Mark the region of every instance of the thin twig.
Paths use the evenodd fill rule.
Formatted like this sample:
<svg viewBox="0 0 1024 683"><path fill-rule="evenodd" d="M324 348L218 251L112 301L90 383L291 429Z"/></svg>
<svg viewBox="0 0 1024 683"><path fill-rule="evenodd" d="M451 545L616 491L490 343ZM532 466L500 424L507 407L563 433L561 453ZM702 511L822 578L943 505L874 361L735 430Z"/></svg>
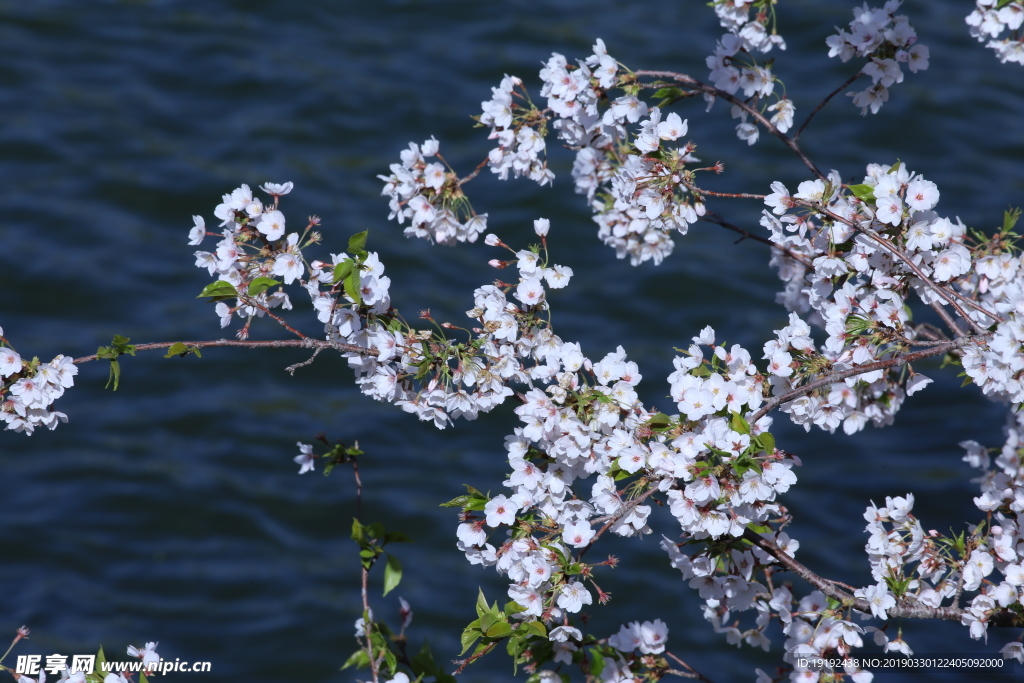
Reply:
<svg viewBox="0 0 1024 683"><path fill-rule="evenodd" d="M458 185L460 186L471 180L475 178L484 167L488 164L489 160L490 159L486 158L478 164L472 172L465 177L458 180Z"/></svg>
<svg viewBox="0 0 1024 683"><path fill-rule="evenodd" d="M956 336L963 336L964 332L949 313L945 310L939 302L933 301L931 306L945 323L952 333Z"/></svg>
<svg viewBox="0 0 1024 683"><path fill-rule="evenodd" d="M764 236L749 232L725 220L718 214L712 211L706 211L705 215L700 218L702 219L743 235L741 239L748 238L766 244L775 249L779 250L808 268L813 268L812 264L803 256L773 242Z"/></svg>
<svg viewBox="0 0 1024 683"><path fill-rule="evenodd" d="M132 345L136 351L166 349L177 344L182 344L190 348L225 347L260 348L308 348L333 349L348 353L354 353L362 355L377 355L377 349L364 348L350 344L307 338L298 340L276 340L264 341L230 340L225 339L200 341L181 341L145 343ZM94 361L100 358L95 354L74 359L72 363L79 364Z"/></svg>
<svg viewBox="0 0 1024 683"><path fill-rule="evenodd" d="M459 675L469 664L485 655L495 647L500 640L497 640L490 643L478 652L463 660L456 660L453 662L460 665L453 673L453 675Z"/></svg>
<svg viewBox="0 0 1024 683"><path fill-rule="evenodd" d="M304 361L286 367L285 369L289 374L294 375L295 371L300 368L311 365L319 354L324 349L321 347L316 349L311 357Z"/></svg>
<svg viewBox="0 0 1024 683"><path fill-rule="evenodd" d="M824 98L824 99L808 116L797 132L793 136L793 142L797 141L804 130L813 118L833 97L846 88L863 75L863 72L857 72L841 85Z"/></svg>
<svg viewBox="0 0 1024 683"><path fill-rule="evenodd" d="M671 673L682 677L695 679L709 683L713 683L712 679L706 677L698 672L691 666L679 657L670 652L666 651L665 653L666 657L673 659L688 670L688 672L684 672L670 669L667 673Z"/></svg>
<svg viewBox="0 0 1024 683"><path fill-rule="evenodd" d="M282 318L273 313L268 307L247 296L239 296L238 299L244 304L258 308L286 329L301 339L307 338L307 336L292 327Z"/></svg>

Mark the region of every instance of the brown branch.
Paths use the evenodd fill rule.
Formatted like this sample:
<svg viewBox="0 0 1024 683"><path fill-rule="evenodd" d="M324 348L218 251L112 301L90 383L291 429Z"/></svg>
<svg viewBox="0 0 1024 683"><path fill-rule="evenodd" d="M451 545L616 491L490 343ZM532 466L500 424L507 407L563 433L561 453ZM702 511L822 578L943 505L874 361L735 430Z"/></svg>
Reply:
<svg viewBox="0 0 1024 683"><path fill-rule="evenodd" d="M254 299L248 296L239 296L238 299L244 304L258 308L286 329L302 340L308 337L292 327L282 318L273 313L268 307L258 302Z"/></svg>
<svg viewBox="0 0 1024 683"><path fill-rule="evenodd" d="M793 136L793 142L797 141L804 130L809 124L812 119L833 97L846 88L863 75L863 72L859 71L825 97L823 101L809 114L807 118L798 130Z"/></svg>
<svg viewBox="0 0 1024 683"><path fill-rule="evenodd" d="M956 302L954 297L959 298L965 303L998 322L1006 322L1002 318L962 295L951 288L942 287L927 277L913 261L895 245L874 231L864 227L854 221L835 214L817 203L793 198L794 205L806 207L827 216L833 220L838 221L865 235L888 250L908 267L918 277L949 303L974 330L980 334L984 334L986 330L971 319Z"/></svg>
<svg viewBox="0 0 1024 683"><path fill-rule="evenodd" d="M497 644L501 640L497 640L488 644L480 651L463 660L455 660L454 663L459 665L458 669L453 672L453 675L459 675L469 664L490 652Z"/></svg>
<svg viewBox="0 0 1024 683"><path fill-rule="evenodd" d="M485 158L483 161L478 164L472 172L463 178L458 180L458 184L460 187L467 182L475 178L479 173L489 162L489 158Z"/></svg>
<svg viewBox="0 0 1024 683"><path fill-rule="evenodd" d="M931 306L945 323L952 333L957 336L963 336L964 332L949 313L945 311L945 310L939 302L933 301Z"/></svg>
<svg viewBox="0 0 1024 683"><path fill-rule="evenodd" d="M634 73L638 76L647 76L657 78L670 78L695 90L719 97L739 107L764 126L766 130L777 137L799 157L804 164L814 175L822 180L827 181L826 177L799 147L796 141L783 133L760 112L748 104L729 93L702 82L688 75L675 72L642 70Z"/></svg>
<svg viewBox="0 0 1024 683"><path fill-rule="evenodd" d="M767 402L748 419L749 423L754 423L762 417L778 406L807 394L818 388L849 377L877 370L897 367L926 358L941 355L955 349L963 348L967 343L985 341L985 336L972 336L968 335L923 350L905 354L889 359L859 365L829 374L783 394L774 397Z"/></svg>
<svg viewBox="0 0 1024 683"><path fill-rule="evenodd" d="M687 672L670 669L666 672L675 675L686 678L690 678L702 681L706 683L713 683L712 679L706 677L698 672L691 666L679 657L670 652L666 651L665 656L674 660L689 671Z"/></svg>
<svg viewBox="0 0 1024 683"><path fill-rule="evenodd" d="M308 338L296 340L247 341L225 339L200 341L164 342L147 343L132 345L136 351L142 351L168 348L179 343L191 348L226 347L259 348L299 348L334 349L343 352L365 355L377 355L376 349L364 348L354 345L323 340ZM97 355L93 354L74 359L73 364L79 364L94 361L99 359Z"/></svg>
<svg viewBox="0 0 1024 683"><path fill-rule="evenodd" d="M778 250L809 268L813 268L813 264L803 256L773 242L764 236L749 232L725 220L717 213L710 211L706 211L705 215L700 219L713 223L742 235L741 240L747 238L766 244L773 248Z"/></svg>
<svg viewBox="0 0 1024 683"><path fill-rule="evenodd" d="M795 573L826 595L862 613L871 614L870 602L862 598L856 598L851 594L836 587L836 583L820 576L787 554L772 541L747 528L744 533L743 537L773 557L788 570ZM904 599L900 605L885 611L888 619L910 618L915 619L937 619L961 622L964 610L956 606L931 607L916 601L910 602ZM987 621L989 625L1003 627L1017 627L1024 626L1024 619L1008 608L992 612Z"/></svg>
<svg viewBox="0 0 1024 683"><path fill-rule="evenodd" d="M646 492L634 499L628 501L618 510L614 513L603 517L599 517L592 521L602 521L607 520L605 524L597 531L590 543L585 547L581 551L577 559L581 559L583 556L603 534L611 528L615 523L649 497L658 492L657 484L658 480L650 482L652 485Z"/></svg>

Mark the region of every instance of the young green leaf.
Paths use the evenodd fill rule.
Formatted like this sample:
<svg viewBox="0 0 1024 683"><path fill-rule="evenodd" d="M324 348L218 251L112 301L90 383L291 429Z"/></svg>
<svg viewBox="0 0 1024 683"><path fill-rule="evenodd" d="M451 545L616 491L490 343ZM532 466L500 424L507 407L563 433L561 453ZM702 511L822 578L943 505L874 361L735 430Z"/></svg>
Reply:
<svg viewBox="0 0 1024 683"><path fill-rule="evenodd" d="M364 252L368 234L368 231L363 231L350 237L347 251L354 254L360 252Z"/></svg>
<svg viewBox="0 0 1024 683"><path fill-rule="evenodd" d="M238 295L237 289L231 283L221 280L219 280L206 286L196 298L211 298L211 301L218 301L229 298L236 298Z"/></svg>
<svg viewBox="0 0 1024 683"><path fill-rule="evenodd" d="M389 554L385 568L384 577L384 588L383 595L387 595L392 590L399 585L402 577L402 566L398 559Z"/></svg>
<svg viewBox="0 0 1024 683"><path fill-rule="evenodd" d="M333 282L336 283L345 280L352 271L355 265L354 261L351 259L344 259L334 267L333 276Z"/></svg>
<svg viewBox="0 0 1024 683"><path fill-rule="evenodd" d="M271 278L262 276L254 279L250 284L247 291L250 296L257 296L273 286L281 284L280 282Z"/></svg>

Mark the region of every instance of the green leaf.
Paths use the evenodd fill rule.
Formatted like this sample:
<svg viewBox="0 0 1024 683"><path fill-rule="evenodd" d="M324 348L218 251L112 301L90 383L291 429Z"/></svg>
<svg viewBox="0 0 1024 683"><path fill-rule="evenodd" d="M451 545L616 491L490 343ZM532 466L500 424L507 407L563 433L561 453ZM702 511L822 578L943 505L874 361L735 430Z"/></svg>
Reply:
<svg viewBox="0 0 1024 683"><path fill-rule="evenodd" d="M776 449L776 444L774 436L768 432L764 432L758 436L758 440L763 450L770 455L774 453Z"/></svg>
<svg viewBox="0 0 1024 683"><path fill-rule="evenodd" d="M464 508L467 503L472 499L470 495L463 494L445 503L440 504L440 507L455 507Z"/></svg>
<svg viewBox="0 0 1024 683"><path fill-rule="evenodd" d="M738 412L731 412L730 427L733 431L743 434L750 435L750 425Z"/></svg>
<svg viewBox="0 0 1024 683"><path fill-rule="evenodd" d="M396 657L394 653L390 648L386 648L384 651L386 665L389 670L389 675L393 676L397 669L397 661Z"/></svg>
<svg viewBox="0 0 1024 683"><path fill-rule="evenodd" d="M543 638L547 638L547 630L543 623L539 621L530 621L532 622L527 622L521 625L519 630Z"/></svg>
<svg viewBox="0 0 1024 683"><path fill-rule="evenodd" d="M350 237L347 251L351 253L364 252L368 234L368 231L363 231Z"/></svg>
<svg viewBox="0 0 1024 683"><path fill-rule="evenodd" d="M196 298L203 298L210 297L212 301L217 301L229 298L236 298L238 295L237 289L231 283L221 280L219 280L206 286Z"/></svg>
<svg viewBox="0 0 1024 683"><path fill-rule="evenodd" d="M144 672L140 672L140 676L139 683L149 683L149 679L145 674Z"/></svg>
<svg viewBox="0 0 1024 683"><path fill-rule="evenodd" d="M369 537L376 539L382 539L386 534L386 529L382 522L375 522L366 527L366 532Z"/></svg>
<svg viewBox="0 0 1024 683"><path fill-rule="evenodd" d="M189 348L184 343L176 342L169 347L167 352L164 357L166 358L170 358L174 356L183 356L189 354Z"/></svg>
<svg viewBox="0 0 1024 683"><path fill-rule="evenodd" d="M429 675L437 677L438 673L436 664L431 650L428 643L425 641L418 653L411 658L411 666L414 674L421 675Z"/></svg>
<svg viewBox="0 0 1024 683"><path fill-rule="evenodd" d="M482 635L478 627L479 623L479 620L473 620L464 630L460 637L460 641L463 647L460 656L470 649L475 641Z"/></svg>
<svg viewBox="0 0 1024 683"><path fill-rule="evenodd" d="M1020 208L1011 208L1004 212L1004 216L1002 232L1004 235L1012 230L1018 221L1022 213Z"/></svg>
<svg viewBox="0 0 1024 683"><path fill-rule="evenodd" d="M341 671L351 667L355 667L358 669L370 667L370 661L366 651L361 649L354 652L346 661L341 668Z"/></svg>
<svg viewBox="0 0 1024 683"><path fill-rule="evenodd" d="M353 269L344 280L344 289L346 294L358 305L362 305L361 290L361 275L359 269Z"/></svg>
<svg viewBox="0 0 1024 683"><path fill-rule="evenodd" d="M647 424L656 429L666 427L671 424L672 420L669 416L660 412L650 417Z"/></svg>
<svg viewBox="0 0 1024 683"><path fill-rule="evenodd" d="M482 617L485 614L490 611L488 604L481 588L478 587L478 596L476 601L475 608L478 617Z"/></svg>
<svg viewBox="0 0 1024 683"><path fill-rule="evenodd" d="M683 94L683 91L677 87L664 87L659 89L654 93L653 98L659 98L676 97Z"/></svg>
<svg viewBox="0 0 1024 683"><path fill-rule="evenodd" d="M387 595L392 590L399 585L402 577L402 567L400 561L389 553L384 574L384 588L383 595Z"/></svg>
<svg viewBox="0 0 1024 683"><path fill-rule="evenodd" d="M590 664L588 673L592 676L599 676L603 670L605 664L603 655L599 652L597 648L592 648L587 650L590 660Z"/></svg>
<svg viewBox="0 0 1024 683"><path fill-rule="evenodd" d="M354 261L351 259L344 259L334 267L333 283L336 283L344 280L348 277L355 265Z"/></svg>
<svg viewBox="0 0 1024 683"><path fill-rule="evenodd" d="M384 536L383 543L385 544L395 542L412 542L412 539L407 535L401 532L387 532Z"/></svg>
<svg viewBox="0 0 1024 683"><path fill-rule="evenodd" d="M489 638L500 638L505 637L512 633L513 630L509 623L504 621L499 621L494 623L491 627L486 630L485 635Z"/></svg>
<svg viewBox="0 0 1024 683"><path fill-rule="evenodd" d="M110 363L110 372L106 386L105 384L105 389L110 387L111 383L113 383L113 391L117 390L119 386L120 370L119 362L113 358Z"/></svg>
<svg viewBox="0 0 1024 683"><path fill-rule="evenodd" d="M524 611L527 608L514 601L510 601L505 605L504 612L507 615L511 615Z"/></svg>
<svg viewBox="0 0 1024 683"><path fill-rule="evenodd" d="M850 191L859 199L866 202L873 202L877 199L874 194L874 187L866 184L848 185Z"/></svg>
<svg viewBox="0 0 1024 683"><path fill-rule="evenodd" d="M351 536L352 539L360 543L362 543L364 539L364 528L357 518L353 518L353 522Z"/></svg>
<svg viewBox="0 0 1024 683"><path fill-rule="evenodd" d="M281 284L280 282L271 278L262 276L256 278L250 283L247 291L250 296L257 296L273 286Z"/></svg>

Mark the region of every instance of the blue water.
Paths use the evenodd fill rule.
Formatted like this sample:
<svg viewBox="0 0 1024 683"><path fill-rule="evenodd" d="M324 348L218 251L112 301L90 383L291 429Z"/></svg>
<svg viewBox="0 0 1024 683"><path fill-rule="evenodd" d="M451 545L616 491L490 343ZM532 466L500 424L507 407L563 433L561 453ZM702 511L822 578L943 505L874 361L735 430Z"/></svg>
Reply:
<svg viewBox="0 0 1024 683"><path fill-rule="evenodd" d="M483 244L452 250L406 241L388 215L377 178L408 143L436 135L448 160L466 172L487 153L486 135L468 120L506 72L536 87L538 65L554 51L582 58L598 36L618 60L634 68L673 69L701 76L719 29L704 3L535 1L273 2L182 1L0 2L0 325L19 351L30 356L85 355L118 333L139 341L220 338L217 317L194 297L209 280L186 243L193 213L211 217L220 196L240 183L295 182L284 206L292 222L312 213L323 217L325 251L342 249L350 233L367 229L393 280L393 302L407 313L430 307L436 318L462 321L474 288L493 279ZM354 490L349 474L296 476L295 442L322 432L363 446L364 515L415 536L417 543L396 549L407 574L396 594L375 599L377 613L396 619L398 593L415 608L411 642L429 638L440 662L457 656L457 633L470 619L478 585L495 598L506 586L491 573L469 566L454 549L455 515L437 506L469 484L497 492L505 471L501 437L517 424L508 409L442 432L359 395L343 362L325 356L290 378L282 368L307 357L303 353L212 349L199 358L162 359L156 352L124 360L121 390L103 391L107 368L87 365L59 407L72 419L53 433L2 434L0 635L28 623L34 635L16 654L87 653L102 643L110 654L155 639L164 658L212 661L212 673L189 680L346 681L362 675L337 670L355 646L352 623L359 616L358 567L349 538ZM643 399L664 408L672 350L709 323L724 337L756 349L785 321L764 247L699 224L661 267L632 268L597 241L582 199L571 193L570 153L554 149L555 188L497 181L485 173L467 189L497 234L527 242L534 217L550 217L554 258L577 272L571 287L552 296L557 331L597 359L621 343L641 366ZM941 186L940 211L983 229L999 223L1004 207L1024 203L1024 71L1000 63L965 33L962 3L908 2L904 8L932 53L930 70L908 76L879 115L864 118L841 96L820 115L801 143L819 165L856 178L866 163L902 160ZM1001 443L1002 410L932 365L935 386L909 400L894 428L832 438L779 424L779 445L803 457L800 484L783 501L794 511L802 561L829 576L861 585L869 582L861 514L869 500L915 491L925 527L943 530L980 518L969 499L977 493L956 442ZM753 680L753 666L770 667L776 656L730 648L699 617L699 601L683 586L653 539L614 546L623 566L600 580L615 599L592 620L594 633L611 634L623 620L663 617L670 625L670 648L716 681ZM851 5L788 0L780 8L781 29L790 44L775 66L804 114L855 67L827 59L824 36L849 21ZM793 184L807 177L802 165L770 138L749 149L735 138L721 103L708 115L693 101L682 111L702 159L725 161L728 172L714 186L763 193L773 179ZM1017 634L992 633L988 646L970 641L960 625L905 624L906 637L919 652L992 652ZM500 653L468 670L466 681L510 679L508 660ZM757 205L712 204L736 223L756 228ZM880 674L876 680L911 681L911 675ZM267 323L258 335L278 335Z"/></svg>

